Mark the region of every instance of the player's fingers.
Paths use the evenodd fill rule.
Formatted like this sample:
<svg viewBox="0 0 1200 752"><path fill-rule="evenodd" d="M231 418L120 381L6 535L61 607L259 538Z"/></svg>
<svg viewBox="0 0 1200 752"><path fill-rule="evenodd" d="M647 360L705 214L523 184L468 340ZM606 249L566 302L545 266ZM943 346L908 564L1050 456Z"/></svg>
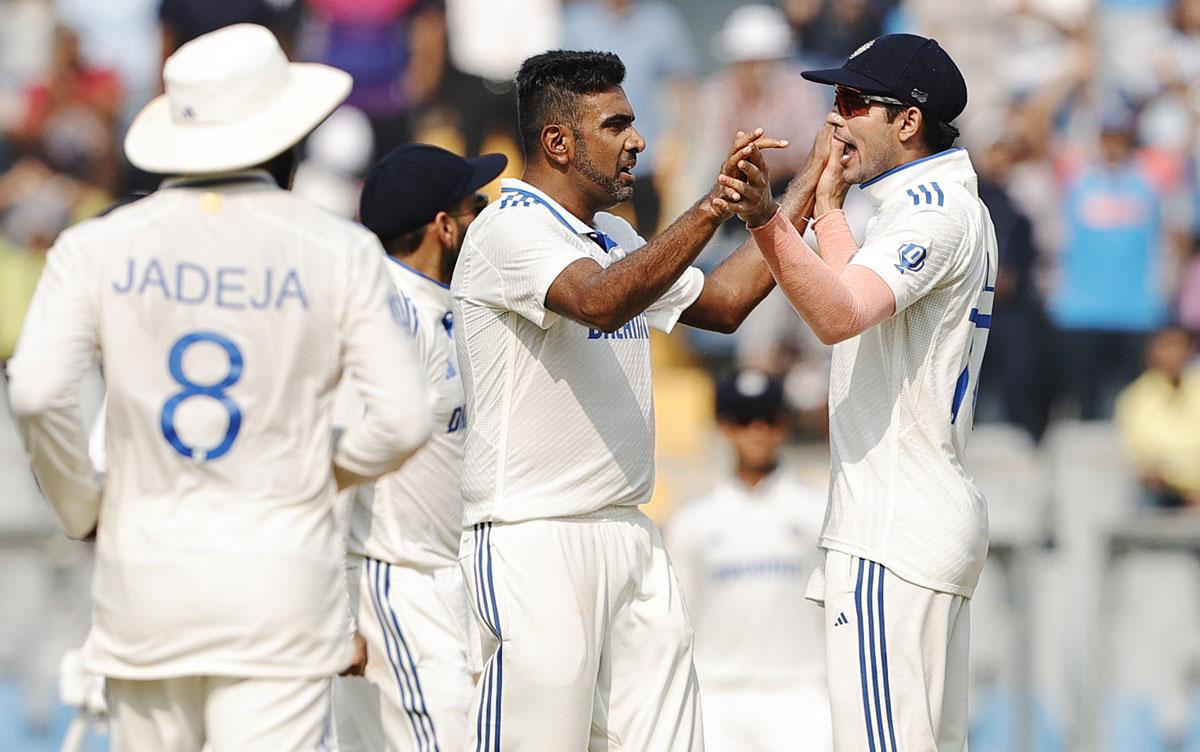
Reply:
<svg viewBox="0 0 1200 752"><path fill-rule="evenodd" d="M747 159L739 162L738 166L746 176L748 183L759 185L765 184L766 180L762 170L760 170L751 160Z"/></svg>
<svg viewBox="0 0 1200 752"><path fill-rule="evenodd" d="M741 192L746 192L748 186L746 182L742 180L726 175L722 175L718 177L720 183L729 190Z"/></svg>
<svg viewBox="0 0 1200 752"><path fill-rule="evenodd" d="M731 211L730 207L728 202L721 198L714 198L711 202L712 206L720 212L723 213Z"/></svg>
<svg viewBox="0 0 1200 752"><path fill-rule="evenodd" d="M742 131L738 131L738 135L735 139L731 151L731 155L738 153L743 148L754 141L762 137L764 132L762 128L757 128L748 132Z"/></svg>
<svg viewBox="0 0 1200 752"><path fill-rule="evenodd" d="M790 144L789 140L764 136L754 141L752 145L761 150L770 148L777 149L787 148Z"/></svg>

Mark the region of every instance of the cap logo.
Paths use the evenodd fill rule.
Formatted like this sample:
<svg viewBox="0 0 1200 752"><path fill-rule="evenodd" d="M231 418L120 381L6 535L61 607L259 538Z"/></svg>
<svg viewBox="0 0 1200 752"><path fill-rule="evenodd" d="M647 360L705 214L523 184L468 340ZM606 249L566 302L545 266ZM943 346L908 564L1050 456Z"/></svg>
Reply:
<svg viewBox="0 0 1200 752"><path fill-rule="evenodd" d="M861 46L857 49L850 55L849 59L853 59L855 58L873 46L875 40L871 40Z"/></svg>
<svg viewBox="0 0 1200 752"><path fill-rule="evenodd" d="M914 88L911 92L910 96L916 101L922 104L926 103L928 98L928 94L918 89Z"/></svg>
<svg viewBox="0 0 1200 752"><path fill-rule="evenodd" d="M196 120L196 114L193 108L189 104L182 109L179 117L183 120Z"/></svg>

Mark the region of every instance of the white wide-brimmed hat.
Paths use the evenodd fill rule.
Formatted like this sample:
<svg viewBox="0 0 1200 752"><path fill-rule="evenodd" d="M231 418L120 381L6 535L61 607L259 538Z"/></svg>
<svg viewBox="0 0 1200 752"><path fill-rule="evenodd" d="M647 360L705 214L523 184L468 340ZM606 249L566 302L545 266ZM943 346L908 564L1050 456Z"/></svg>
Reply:
<svg viewBox="0 0 1200 752"><path fill-rule="evenodd" d="M739 7L730 14L717 37L717 47L720 58L729 63L749 61L782 59L788 57L794 52L791 30L782 11L772 6L753 4Z"/></svg>
<svg viewBox="0 0 1200 752"><path fill-rule="evenodd" d="M324 120L347 96L353 83L349 73L321 64L289 63L271 31L259 25L237 24L206 34L183 45L166 60L163 75L166 93L154 99L135 118L124 141L125 154L135 167L157 174L203 174L233 171L260 164L288 149Z"/></svg>

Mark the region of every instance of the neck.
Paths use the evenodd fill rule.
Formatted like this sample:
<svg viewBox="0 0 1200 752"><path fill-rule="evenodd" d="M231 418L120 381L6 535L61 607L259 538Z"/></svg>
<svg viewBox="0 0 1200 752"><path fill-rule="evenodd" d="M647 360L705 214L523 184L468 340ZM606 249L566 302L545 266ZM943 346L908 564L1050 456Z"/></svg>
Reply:
<svg viewBox="0 0 1200 752"><path fill-rule="evenodd" d="M442 251L435 241L431 243L428 236L433 234L428 232L426 239L413 253L402 256L393 253L393 257L413 269L428 277L446 284L450 283L449 275L444 272L441 265Z"/></svg>
<svg viewBox="0 0 1200 752"><path fill-rule="evenodd" d="M735 472L736 476L748 487L752 489L757 487L762 481L773 473L777 467L777 463L772 463L768 466L751 468L744 465L740 465Z"/></svg>
<svg viewBox="0 0 1200 752"><path fill-rule="evenodd" d="M544 168L531 164L522 175L523 181L537 188L552 198L576 217L590 225L594 224L595 213L605 207L590 207L586 196L569 178L565 171Z"/></svg>

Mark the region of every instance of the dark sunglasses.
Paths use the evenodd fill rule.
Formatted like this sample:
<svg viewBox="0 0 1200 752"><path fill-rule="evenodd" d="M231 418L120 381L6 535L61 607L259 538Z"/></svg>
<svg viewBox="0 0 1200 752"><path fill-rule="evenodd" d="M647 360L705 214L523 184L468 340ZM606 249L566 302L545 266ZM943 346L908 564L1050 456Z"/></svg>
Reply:
<svg viewBox="0 0 1200 752"><path fill-rule="evenodd" d="M873 104L894 105L902 105L906 104L893 98L867 94L847 87L837 86L835 90L835 106L840 116L847 119L867 114Z"/></svg>

